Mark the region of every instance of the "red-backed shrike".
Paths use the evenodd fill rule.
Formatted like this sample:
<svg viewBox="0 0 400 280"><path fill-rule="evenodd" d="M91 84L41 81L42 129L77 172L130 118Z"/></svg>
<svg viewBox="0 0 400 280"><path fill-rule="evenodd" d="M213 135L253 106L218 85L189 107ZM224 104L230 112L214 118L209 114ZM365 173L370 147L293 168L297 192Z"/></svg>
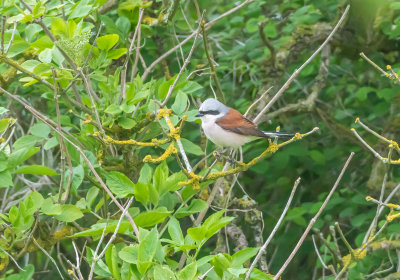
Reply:
<svg viewBox="0 0 400 280"><path fill-rule="evenodd" d="M290 137L294 135L294 134L275 132L267 132L259 130L256 124L249 120L236 110L228 107L217 100L212 98L209 98L203 102L199 109L199 113L195 116L201 118L202 124L202 128L207 138L215 144L220 147L238 148L250 141L261 138Z"/></svg>

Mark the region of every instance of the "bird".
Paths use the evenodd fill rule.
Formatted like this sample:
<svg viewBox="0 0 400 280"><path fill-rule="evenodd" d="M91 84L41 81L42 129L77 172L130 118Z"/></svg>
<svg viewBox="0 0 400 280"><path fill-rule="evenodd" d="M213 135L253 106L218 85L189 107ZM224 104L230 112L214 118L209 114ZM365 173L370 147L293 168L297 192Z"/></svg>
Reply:
<svg viewBox="0 0 400 280"><path fill-rule="evenodd" d="M209 98L202 103L196 116L200 118L202 123L201 126L207 138L219 148L230 148L237 149L241 147L245 144L251 141L262 138L291 137L295 134L276 132L268 132L260 130L255 123L245 117L238 111L225 105L214 98Z"/></svg>

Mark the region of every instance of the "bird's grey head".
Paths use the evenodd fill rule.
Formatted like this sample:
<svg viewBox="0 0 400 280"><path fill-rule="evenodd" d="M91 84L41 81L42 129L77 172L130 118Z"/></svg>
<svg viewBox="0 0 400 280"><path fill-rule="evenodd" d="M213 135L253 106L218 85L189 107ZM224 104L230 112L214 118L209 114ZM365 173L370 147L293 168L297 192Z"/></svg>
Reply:
<svg viewBox="0 0 400 280"><path fill-rule="evenodd" d="M214 116L221 115L219 114L224 115L229 111L229 107L228 107L214 98L210 98L205 100L202 104L199 109L199 113L195 116L197 117L201 117L209 115Z"/></svg>

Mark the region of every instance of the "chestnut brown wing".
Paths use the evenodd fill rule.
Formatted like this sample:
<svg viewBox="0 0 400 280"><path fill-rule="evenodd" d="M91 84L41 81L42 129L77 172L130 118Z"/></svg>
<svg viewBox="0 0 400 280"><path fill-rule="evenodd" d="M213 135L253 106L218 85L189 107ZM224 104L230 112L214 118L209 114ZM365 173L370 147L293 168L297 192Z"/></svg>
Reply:
<svg viewBox="0 0 400 280"><path fill-rule="evenodd" d="M220 118L216 122L219 126L226 130L243 135L250 136L263 137L267 137L263 132L258 129L256 124L244 117L241 113L236 110L231 108L225 116Z"/></svg>

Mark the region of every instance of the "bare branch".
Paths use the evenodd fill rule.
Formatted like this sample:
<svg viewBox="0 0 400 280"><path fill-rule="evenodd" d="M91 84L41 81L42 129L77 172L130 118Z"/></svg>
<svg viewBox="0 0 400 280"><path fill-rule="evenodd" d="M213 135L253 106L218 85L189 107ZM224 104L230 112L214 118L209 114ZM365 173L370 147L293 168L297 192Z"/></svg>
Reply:
<svg viewBox="0 0 400 280"><path fill-rule="evenodd" d="M293 81L298 75L315 57L325 46L333 36L336 32L341 24L344 20L349 10L350 6L351 5L348 5L345 10L343 14L336 25L326 39L316 51L299 67L301 68L296 69L293 73L280 89L278 91L275 95L267 104L257 116L252 120L256 123L259 123L260 119L271 107L281 96L290 85Z"/></svg>
<svg viewBox="0 0 400 280"><path fill-rule="evenodd" d="M272 231L267 239L263 245L259 250L248 271L245 278L246 280L249 279L252 271L259 260L263 253L267 248L272 239L279 228L279 227L283 220L290 206L295 193L298 186L301 180L300 176L295 182L288 200L286 205L280 217Z"/></svg>
<svg viewBox="0 0 400 280"><path fill-rule="evenodd" d="M309 232L326 206L336 189L340 182L350 162L354 155L353 151L348 158L334 185L325 200L316 214L311 220L306 229L288 258L275 276L274 279L279 279L282 274L289 264L293 258L304 241Z"/></svg>

